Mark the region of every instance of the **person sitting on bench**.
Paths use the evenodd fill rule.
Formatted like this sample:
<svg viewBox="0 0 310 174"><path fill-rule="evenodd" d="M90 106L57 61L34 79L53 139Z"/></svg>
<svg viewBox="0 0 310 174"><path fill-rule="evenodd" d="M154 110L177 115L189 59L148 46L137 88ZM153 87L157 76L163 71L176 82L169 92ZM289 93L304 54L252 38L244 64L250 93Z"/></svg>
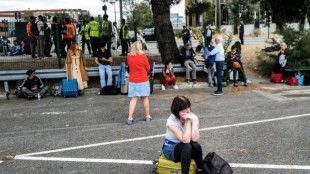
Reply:
<svg viewBox="0 0 310 174"><path fill-rule="evenodd" d="M200 137L199 128L199 121L197 116L193 114L190 110L191 104L188 98L184 96L178 96L174 98L171 107L171 111L172 113L168 119L166 125L166 130L165 141L162 148L162 151L166 158L175 162L181 162L181 169L183 174L188 174L190 166L191 160L193 158L197 166L197 174L205 174L206 172L204 171L202 159L202 150L201 145L197 142Z"/></svg>
<svg viewBox="0 0 310 174"><path fill-rule="evenodd" d="M187 44L187 45L183 47L181 51L182 57L181 65L186 67L186 82L189 83L190 81L190 71L192 71L192 78L193 84L196 84L196 66L194 60L195 55L196 55L190 44Z"/></svg>
<svg viewBox="0 0 310 174"><path fill-rule="evenodd" d="M18 88L18 90L22 90L22 93L26 96L28 96L28 100L33 99L38 97L38 95L39 93L41 97L43 97L45 93L46 94L48 90L48 86L44 86L43 82L42 81L39 77L36 76L35 70L29 69L26 73L28 76Z"/></svg>

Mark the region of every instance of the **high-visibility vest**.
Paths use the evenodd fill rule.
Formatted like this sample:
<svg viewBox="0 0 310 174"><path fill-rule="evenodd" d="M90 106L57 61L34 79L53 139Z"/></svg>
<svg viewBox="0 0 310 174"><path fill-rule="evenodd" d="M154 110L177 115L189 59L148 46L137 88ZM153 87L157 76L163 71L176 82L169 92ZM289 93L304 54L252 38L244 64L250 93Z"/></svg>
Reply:
<svg viewBox="0 0 310 174"><path fill-rule="evenodd" d="M124 24L124 26L123 24L121 28L122 32L122 37L125 39L129 39L129 29L127 25L128 24ZM125 32L125 27L127 27L128 31L127 29L127 33L124 37Z"/></svg>
<svg viewBox="0 0 310 174"><path fill-rule="evenodd" d="M102 26L102 32L103 36L111 36L111 34L109 30L109 24L111 27L111 21L103 21Z"/></svg>
<svg viewBox="0 0 310 174"><path fill-rule="evenodd" d="M29 22L26 27L27 29L27 33L28 37L33 37L33 33L32 35L31 28L32 24L33 23Z"/></svg>
<svg viewBox="0 0 310 174"><path fill-rule="evenodd" d="M87 41L88 39L89 41L90 37L88 34L88 25L84 26L82 26L81 31L82 31L84 36Z"/></svg>
<svg viewBox="0 0 310 174"><path fill-rule="evenodd" d="M75 30L73 25L71 24L67 24L65 25L67 28L67 33L65 34L63 34L63 38L66 39L72 39L75 34Z"/></svg>
<svg viewBox="0 0 310 174"><path fill-rule="evenodd" d="M92 21L89 23L90 29L90 37L99 37L99 26L98 22L94 21Z"/></svg>

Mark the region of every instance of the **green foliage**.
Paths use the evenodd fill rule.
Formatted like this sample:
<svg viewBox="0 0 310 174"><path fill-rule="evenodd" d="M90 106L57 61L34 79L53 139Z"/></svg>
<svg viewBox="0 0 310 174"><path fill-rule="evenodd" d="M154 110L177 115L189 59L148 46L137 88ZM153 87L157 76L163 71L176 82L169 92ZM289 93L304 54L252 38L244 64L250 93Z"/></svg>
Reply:
<svg viewBox="0 0 310 174"><path fill-rule="evenodd" d="M211 7L211 2L209 1L202 1L204 2L199 2L193 3L189 6L186 9L186 13L187 15L194 14L199 14L199 15L204 13L208 11L209 11L209 10Z"/></svg>
<svg viewBox="0 0 310 174"><path fill-rule="evenodd" d="M274 64L277 59L277 55L276 54L268 53L264 52L266 51L261 51L257 53L257 58L259 61L258 60L257 70L264 75L269 77L272 73L273 72L273 68Z"/></svg>
<svg viewBox="0 0 310 174"><path fill-rule="evenodd" d="M86 20L84 21L89 21L91 16L90 15L89 13L80 13L78 16L78 21L82 22L82 21Z"/></svg>
<svg viewBox="0 0 310 174"><path fill-rule="evenodd" d="M253 34L255 37L258 37L261 33L259 29L254 29Z"/></svg>
<svg viewBox="0 0 310 174"><path fill-rule="evenodd" d="M215 9L215 4L212 3L212 4L209 10L208 10L204 13L203 14L203 24L207 26L209 24L213 25L212 24L214 23L215 19L215 11L216 7ZM209 0L203 0L206 1L211 1Z"/></svg>
<svg viewBox="0 0 310 174"><path fill-rule="evenodd" d="M258 9L255 4L254 4L247 0L229 0L225 6L223 7L226 9L231 11L230 20L234 22L232 23L236 23L235 24L239 22L239 4L243 5L243 10L241 14L241 17L246 25L248 23L253 23L254 21L254 12Z"/></svg>
<svg viewBox="0 0 310 174"><path fill-rule="evenodd" d="M225 56L227 53L227 51L229 47L231 42L232 42L233 36L233 34L231 33L227 34L225 34L227 37L224 43L224 44L223 48L224 46Z"/></svg>
<svg viewBox="0 0 310 174"><path fill-rule="evenodd" d="M35 16L32 14L34 13L29 11L25 13L27 16L23 17L24 21L28 22L29 20L30 22L30 16Z"/></svg>
<svg viewBox="0 0 310 174"><path fill-rule="evenodd" d="M128 18L128 27L131 29L135 28L134 27L134 22L136 22L137 28L138 29L150 28L153 27L153 15L151 9L149 8L149 4L148 4L144 2L142 3L132 3L132 6L129 7Z"/></svg>
<svg viewBox="0 0 310 174"><path fill-rule="evenodd" d="M65 24L64 20L66 19L64 18L71 18L71 17L68 13L62 12L61 13L57 12L56 12L54 16L56 16L58 20L58 23L63 24Z"/></svg>

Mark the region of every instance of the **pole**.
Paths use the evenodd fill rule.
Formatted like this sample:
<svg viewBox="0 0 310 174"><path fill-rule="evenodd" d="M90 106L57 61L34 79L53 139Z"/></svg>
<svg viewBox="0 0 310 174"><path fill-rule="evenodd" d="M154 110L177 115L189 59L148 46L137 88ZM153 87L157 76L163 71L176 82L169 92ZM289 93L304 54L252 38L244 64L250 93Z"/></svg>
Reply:
<svg viewBox="0 0 310 174"><path fill-rule="evenodd" d="M118 1L120 2L120 19L123 19L123 13L122 4L122 0Z"/></svg>
<svg viewBox="0 0 310 174"><path fill-rule="evenodd" d="M114 7L115 19L115 23L116 21L116 1L114 1Z"/></svg>
<svg viewBox="0 0 310 174"><path fill-rule="evenodd" d="M58 61L58 66L60 70L61 68L61 64L60 51L60 47L59 32L59 27L57 23L56 25L56 50Z"/></svg>

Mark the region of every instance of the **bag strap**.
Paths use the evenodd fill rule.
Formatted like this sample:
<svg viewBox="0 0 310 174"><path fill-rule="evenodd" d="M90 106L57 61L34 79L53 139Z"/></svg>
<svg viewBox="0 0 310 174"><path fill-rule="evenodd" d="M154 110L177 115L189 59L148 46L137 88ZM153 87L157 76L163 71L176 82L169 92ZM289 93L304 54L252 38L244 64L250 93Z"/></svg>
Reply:
<svg viewBox="0 0 310 174"><path fill-rule="evenodd" d="M72 67L72 62L67 62L66 65L66 72L67 80L69 80L68 74L68 64L71 64L71 79L70 80L73 80L73 77L72 70L73 72Z"/></svg>

